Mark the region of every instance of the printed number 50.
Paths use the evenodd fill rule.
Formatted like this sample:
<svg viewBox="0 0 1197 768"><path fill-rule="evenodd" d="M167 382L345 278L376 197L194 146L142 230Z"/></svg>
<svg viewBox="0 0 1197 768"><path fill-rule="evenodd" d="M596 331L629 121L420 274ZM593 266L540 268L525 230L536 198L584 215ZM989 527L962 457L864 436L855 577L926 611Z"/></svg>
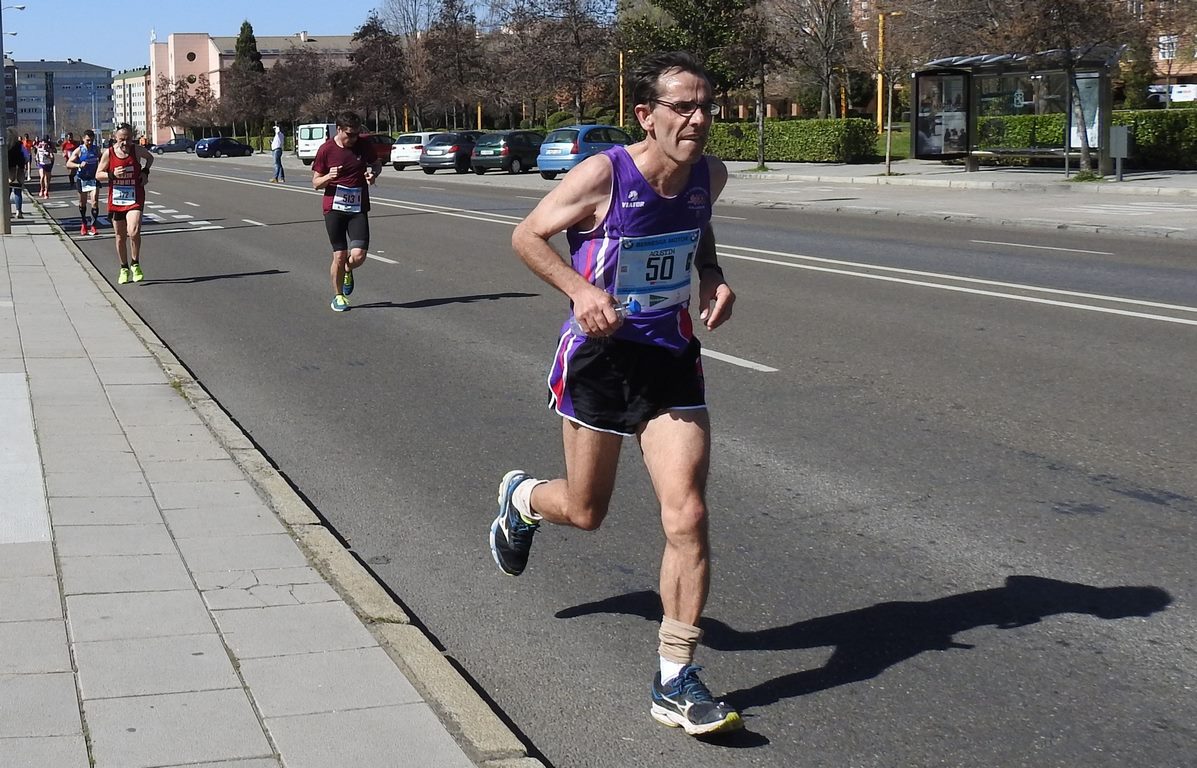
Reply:
<svg viewBox="0 0 1197 768"><path fill-rule="evenodd" d="M649 281L665 280L672 279L674 264L674 257L671 255L663 257L649 257L646 261L646 272L645 279Z"/></svg>

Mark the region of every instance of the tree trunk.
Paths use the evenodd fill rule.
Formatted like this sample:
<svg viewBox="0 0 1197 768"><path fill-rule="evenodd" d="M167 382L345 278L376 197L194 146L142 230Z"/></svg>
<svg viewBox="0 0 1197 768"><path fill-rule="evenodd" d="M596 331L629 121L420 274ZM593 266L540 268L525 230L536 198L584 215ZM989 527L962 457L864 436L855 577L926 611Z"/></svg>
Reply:
<svg viewBox="0 0 1197 768"><path fill-rule="evenodd" d="M1084 106L1080 93L1079 85L1076 80L1074 67L1069 66L1066 73L1073 85L1072 92L1072 102L1070 106L1075 116L1074 124L1078 127L1081 145L1080 171L1092 172L1092 161Z"/></svg>
<svg viewBox="0 0 1197 768"><path fill-rule="evenodd" d="M765 164L765 69L762 63L759 73L759 85L757 95L757 117L758 139L758 168L764 170Z"/></svg>

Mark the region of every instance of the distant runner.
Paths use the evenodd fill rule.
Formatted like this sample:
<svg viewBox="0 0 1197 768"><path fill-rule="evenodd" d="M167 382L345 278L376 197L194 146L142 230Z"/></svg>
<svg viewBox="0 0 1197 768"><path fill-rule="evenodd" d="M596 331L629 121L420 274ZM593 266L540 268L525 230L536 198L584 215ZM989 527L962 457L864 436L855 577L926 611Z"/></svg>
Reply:
<svg viewBox="0 0 1197 768"><path fill-rule="evenodd" d="M78 193L78 206L81 222L80 235L97 235L98 203L99 182L95 179L101 153L95 144L95 136L93 130L86 130L83 135L83 142L68 157L66 165L76 177L75 186ZM91 216L88 220L88 206L90 206Z"/></svg>

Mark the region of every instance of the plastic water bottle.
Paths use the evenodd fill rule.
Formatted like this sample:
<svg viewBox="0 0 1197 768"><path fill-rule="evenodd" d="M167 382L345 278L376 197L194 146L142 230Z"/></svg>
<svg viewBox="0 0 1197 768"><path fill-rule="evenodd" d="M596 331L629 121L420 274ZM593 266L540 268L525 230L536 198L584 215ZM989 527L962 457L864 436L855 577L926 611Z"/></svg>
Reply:
<svg viewBox="0 0 1197 768"><path fill-rule="evenodd" d="M641 305L637 300L632 298L628 302L614 305L614 310L617 316L621 321L625 320L630 315L639 313L641 309ZM576 335L585 337L587 335L576 317L571 314L569 321L569 326L572 332Z"/></svg>

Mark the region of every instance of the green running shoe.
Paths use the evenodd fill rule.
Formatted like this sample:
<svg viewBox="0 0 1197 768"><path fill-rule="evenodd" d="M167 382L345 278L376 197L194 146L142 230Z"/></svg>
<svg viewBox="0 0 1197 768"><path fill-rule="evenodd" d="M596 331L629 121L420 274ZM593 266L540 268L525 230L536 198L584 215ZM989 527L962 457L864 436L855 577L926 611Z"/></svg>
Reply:
<svg viewBox="0 0 1197 768"><path fill-rule="evenodd" d="M350 303L346 297L342 295L336 295L333 299L330 305L333 311L340 312L344 312L350 310Z"/></svg>
<svg viewBox="0 0 1197 768"><path fill-rule="evenodd" d="M351 270L347 268L344 275L341 290L342 295L348 296L353 293L354 285L354 278Z"/></svg>
<svg viewBox="0 0 1197 768"><path fill-rule="evenodd" d="M144 275L139 263L134 262L131 266L130 270L132 275L133 282L137 283L144 280Z"/></svg>
<svg viewBox="0 0 1197 768"><path fill-rule="evenodd" d="M130 270L126 267L121 266L118 277L118 284L125 284L129 282L131 277Z"/></svg>

